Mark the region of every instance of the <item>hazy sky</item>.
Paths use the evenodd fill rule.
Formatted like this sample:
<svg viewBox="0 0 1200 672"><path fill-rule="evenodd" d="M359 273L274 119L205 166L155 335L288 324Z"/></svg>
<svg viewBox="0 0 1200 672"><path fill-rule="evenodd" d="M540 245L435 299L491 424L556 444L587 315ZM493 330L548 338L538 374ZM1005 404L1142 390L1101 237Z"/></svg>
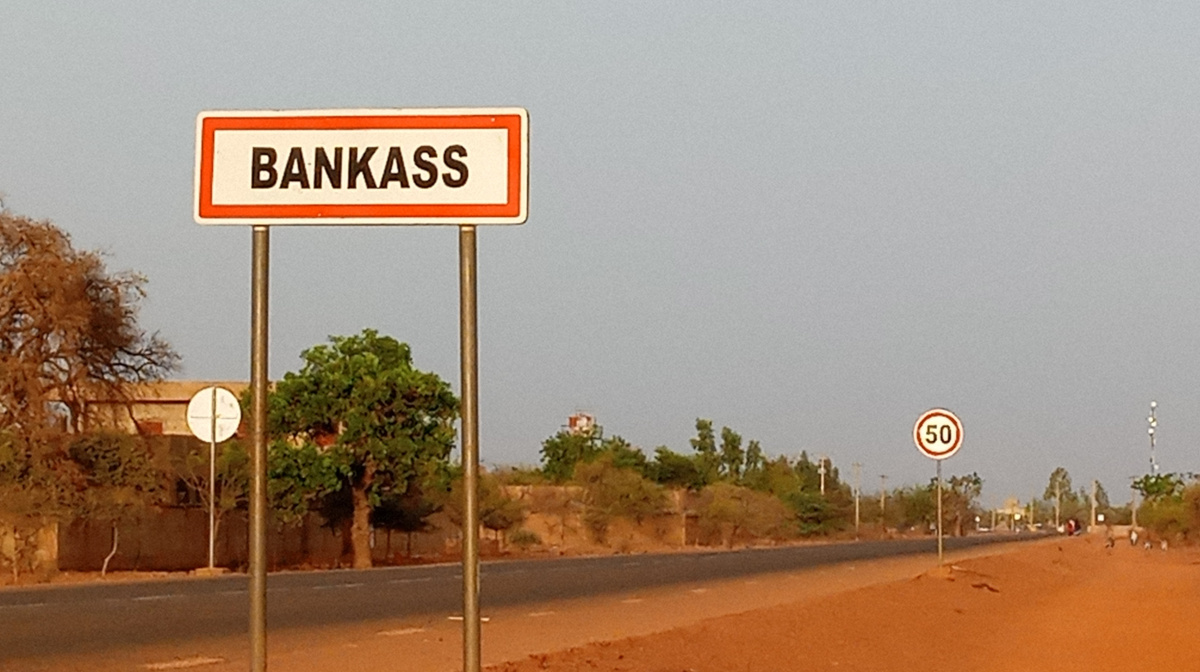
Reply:
<svg viewBox="0 0 1200 672"><path fill-rule="evenodd" d="M964 420L965 446L944 465L948 473L980 472L987 503L1042 493L1052 468L1065 465L1079 485L1098 477L1117 501L1150 461L1145 419L1151 398L1159 402L1158 458L1164 470L1200 470L1200 5L1193 3L912 3L778 2L565 3L6 2L0 9L0 188L11 211L56 222L82 247L105 249L112 269L137 269L150 278L142 322L178 347L187 378L246 379L249 369L250 230L192 222L194 125L199 110L521 105L530 113L530 218L524 226L480 229L481 445L485 463L536 463L541 442L580 408L638 446L686 449L698 415L757 439L769 454L828 453L848 476L850 462L863 462L864 489L928 480L935 466L912 446L911 423L929 406L949 406ZM452 228L277 228L272 231L271 376L298 368L301 349L371 326L412 344L417 363L458 385L457 232Z"/></svg>

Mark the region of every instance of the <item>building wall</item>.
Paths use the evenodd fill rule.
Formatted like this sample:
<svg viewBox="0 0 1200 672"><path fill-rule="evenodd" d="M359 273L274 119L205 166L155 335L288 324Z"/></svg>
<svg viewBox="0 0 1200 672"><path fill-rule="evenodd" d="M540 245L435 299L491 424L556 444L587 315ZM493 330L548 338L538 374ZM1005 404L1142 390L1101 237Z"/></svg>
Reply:
<svg viewBox="0 0 1200 672"><path fill-rule="evenodd" d="M88 400L84 410L84 426L89 429L113 429L130 433L153 435L190 435L187 423L187 407L192 397L202 389L215 385L228 389L236 396L240 397L249 385L241 381L200 381L168 380L155 383L147 383L134 386L131 397L128 401L106 399Z"/></svg>
<svg viewBox="0 0 1200 672"><path fill-rule="evenodd" d="M118 549L109 566L110 570L165 571L182 571L208 566L208 513L202 508L170 508L155 511L120 525ZM274 524L267 533L268 562L272 570L296 567L333 567L350 566L352 557L347 528L330 529L319 516L312 515L295 524ZM443 519L435 519L429 531L410 535L394 532L376 530L372 557L376 564L399 564L414 556L441 557L457 548L458 530ZM110 551L112 543L112 527L110 521L80 520L60 528L58 534L58 569L75 571L98 571ZM215 566L235 569L248 567L248 524L244 515L233 511L221 522L215 545Z"/></svg>

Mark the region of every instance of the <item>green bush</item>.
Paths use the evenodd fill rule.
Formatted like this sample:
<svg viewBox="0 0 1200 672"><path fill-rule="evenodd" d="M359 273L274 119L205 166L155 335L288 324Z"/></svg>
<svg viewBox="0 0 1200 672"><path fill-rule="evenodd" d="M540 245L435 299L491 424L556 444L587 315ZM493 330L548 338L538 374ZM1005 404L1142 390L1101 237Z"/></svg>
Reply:
<svg viewBox="0 0 1200 672"><path fill-rule="evenodd" d="M1170 539L1181 539L1185 541L1194 542L1200 538L1200 482L1185 488L1180 494L1173 496L1165 496L1145 502L1139 509L1139 522L1145 527L1163 538Z"/></svg>
<svg viewBox="0 0 1200 672"><path fill-rule="evenodd" d="M542 540L538 534L530 530L523 528L518 528L508 534L508 542L512 545L524 551L534 546L542 545Z"/></svg>
<svg viewBox="0 0 1200 672"><path fill-rule="evenodd" d="M624 518L639 524L643 521L667 510L666 495L662 488L653 482L646 479L636 471L618 466L613 453L605 453L593 461L576 464L573 480L584 487L584 511L583 520L596 543L606 543L609 525L614 518Z"/></svg>
<svg viewBox="0 0 1200 672"><path fill-rule="evenodd" d="M788 536L795 517L785 504L772 495L727 483L719 482L706 487L702 492L696 510L701 529L708 535L719 535L724 546L731 547L738 539L783 538Z"/></svg>

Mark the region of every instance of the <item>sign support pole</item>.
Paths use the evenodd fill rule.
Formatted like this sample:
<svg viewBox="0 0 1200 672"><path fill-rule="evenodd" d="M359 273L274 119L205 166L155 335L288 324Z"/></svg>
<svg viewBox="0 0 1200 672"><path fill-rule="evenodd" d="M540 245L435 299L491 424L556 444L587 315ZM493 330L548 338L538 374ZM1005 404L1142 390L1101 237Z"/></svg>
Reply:
<svg viewBox="0 0 1200 672"><path fill-rule="evenodd" d="M478 492L479 458L478 447L478 379L476 226L459 226L460 288L461 421L464 508L462 531L463 621L463 672L479 672L481 663L481 627L479 593L479 549L478 545L479 525Z"/></svg>
<svg viewBox="0 0 1200 672"><path fill-rule="evenodd" d="M266 606L267 558L266 549L267 499L267 436L268 334L269 226L254 226L252 236L252 276L251 359L252 415L251 495L249 499L249 528L249 629L251 649L251 672L267 672L266 631L267 612Z"/></svg>
<svg viewBox="0 0 1200 672"><path fill-rule="evenodd" d="M937 540L938 562L939 566L944 565L943 554L943 521L942 488L942 463L939 459L936 466L937 472L936 478L937 484Z"/></svg>
<svg viewBox="0 0 1200 672"><path fill-rule="evenodd" d="M213 570L215 565L215 488L216 468L215 464L216 454L217 419L217 389L214 385L212 392L211 403L210 463L209 476L209 543L208 566L209 570Z"/></svg>

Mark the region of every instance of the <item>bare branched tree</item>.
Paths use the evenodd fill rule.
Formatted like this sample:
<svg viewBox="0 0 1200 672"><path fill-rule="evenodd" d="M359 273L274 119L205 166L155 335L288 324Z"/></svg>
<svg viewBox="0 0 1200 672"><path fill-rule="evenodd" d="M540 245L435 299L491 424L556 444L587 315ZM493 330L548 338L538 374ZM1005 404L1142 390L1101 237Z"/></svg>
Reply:
<svg viewBox="0 0 1200 672"><path fill-rule="evenodd" d="M85 420L84 407L87 400L101 398L111 401L128 401L133 383L157 380L178 367L178 355L158 333L148 334L136 322L140 302L145 296L146 278L134 272L108 272L99 252L75 250L68 234L47 221L38 221L0 211L0 426L36 442L39 437L80 431Z"/></svg>

